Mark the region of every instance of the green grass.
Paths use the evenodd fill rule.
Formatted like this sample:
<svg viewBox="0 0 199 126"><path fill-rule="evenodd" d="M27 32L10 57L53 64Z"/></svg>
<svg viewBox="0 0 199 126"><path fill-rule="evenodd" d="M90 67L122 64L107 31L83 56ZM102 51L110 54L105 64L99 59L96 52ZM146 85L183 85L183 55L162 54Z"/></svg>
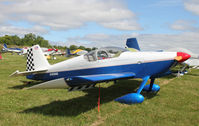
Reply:
<svg viewBox="0 0 199 126"><path fill-rule="evenodd" d="M98 88L83 91L67 92L68 91L63 89L49 90L23 90L23 88L31 86L37 82L28 80L24 77L8 77L11 73L18 69L22 71L25 70L25 58L22 56L7 54L3 54L3 60L0 60L0 126L11 126L15 125L26 126L32 125L33 126L43 126L45 125L60 126L94 125L92 126L103 125L132 125L136 126L143 125L158 126L162 125L169 126L175 125L186 126L198 126L199 122L199 70L193 70L185 76L178 78L168 77L157 79L155 83L160 85L161 89L156 95L151 93L142 93L145 97L143 104L127 105L118 103L114 101L114 99L128 93L135 92L141 82L140 79L123 80L114 85L113 82L105 83L101 83L101 110L99 114L97 110ZM57 60L50 60L51 64L67 59L63 57L57 57Z"/></svg>

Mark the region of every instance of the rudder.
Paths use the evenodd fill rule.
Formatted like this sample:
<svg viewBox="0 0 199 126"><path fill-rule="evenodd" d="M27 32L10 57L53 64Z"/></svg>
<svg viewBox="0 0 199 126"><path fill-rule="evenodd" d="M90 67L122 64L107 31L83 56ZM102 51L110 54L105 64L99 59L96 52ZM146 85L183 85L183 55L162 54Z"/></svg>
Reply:
<svg viewBox="0 0 199 126"><path fill-rule="evenodd" d="M4 46L2 47L7 48L7 44L4 43Z"/></svg>
<svg viewBox="0 0 199 126"><path fill-rule="evenodd" d="M27 60L26 71L33 71L38 70L47 69L50 65L44 55L39 45L34 45L34 46L28 49L27 52Z"/></svg>
<svg viewBox="0 0 199 126"><path fill-rule="evenodd" d="M140 47L139 46L136 38L128 38L126 44L128 48L132 48L137 50L140 51Z"/></svg>

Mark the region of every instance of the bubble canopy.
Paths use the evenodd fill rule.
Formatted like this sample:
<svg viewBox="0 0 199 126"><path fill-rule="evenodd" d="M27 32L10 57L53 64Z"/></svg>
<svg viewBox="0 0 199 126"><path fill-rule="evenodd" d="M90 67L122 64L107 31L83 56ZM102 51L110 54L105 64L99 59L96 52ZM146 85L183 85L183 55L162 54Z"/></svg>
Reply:
<svg viewBox="0 0 199 126"><path fill-rule="evenodd" d="M92 61L101 60L105 59L118 57L121 53L128 51L130 51L124 48L118 47L114 47L110 46L112 47L105 47L101 48L91 51L84 55L84 58L88 60L88 61Z"/></svg>
<svg viewBox="0 0 199 126"><path fill-rule="evenodd" d="M105 50L111 53L115 53L119 51L123 52L128 51L130 50L123 48L119 47L109 46L110 47L105 47L99 48Z"/></svg>

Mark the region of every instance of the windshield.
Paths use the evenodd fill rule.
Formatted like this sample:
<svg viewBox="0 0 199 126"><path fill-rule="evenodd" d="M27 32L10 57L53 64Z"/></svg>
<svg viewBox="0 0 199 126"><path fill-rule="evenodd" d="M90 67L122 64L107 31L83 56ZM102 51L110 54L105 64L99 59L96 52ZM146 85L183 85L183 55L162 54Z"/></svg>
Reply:
<svg viewBox="0 0 199 126"><path fill-rule="evenodd" d="M89 61L104 60L102 59L114 58L120 56L121 53L126 51L130 51L124 48L116 47L104 47L96 50L94 50L84 55L84 58L88 60Z"/></svg>
<svg viewBox="0 0 199 126"><path fill-rule="evenodd" d="M97 60L96 55L96 50L92 50L94 51L91 51L84 55L84 58L88 60L89 61L96 61Z"/></svg>
<svg viewBox="0 0 199 126"><path fill-rule="evenodd" d="M124 48L118 47L102 47L104 48L99 48L104 50L108 51L106 52L117 54L115 53L121 52L130 51Z"/></svg>

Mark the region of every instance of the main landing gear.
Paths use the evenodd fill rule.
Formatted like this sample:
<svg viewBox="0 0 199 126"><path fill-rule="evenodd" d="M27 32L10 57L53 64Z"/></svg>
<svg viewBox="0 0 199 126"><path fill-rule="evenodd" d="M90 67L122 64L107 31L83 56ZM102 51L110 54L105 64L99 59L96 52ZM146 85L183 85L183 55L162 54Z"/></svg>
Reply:
<svg viewBox="0 0 199 126"><path fill-rule="evenodd" d="M145 86L145 85L149 79L150 77L151 76L148 76L144 77L142 82L139 88L136 93L130 93L121 97L120 97L114 100L120 102L120 103L131 104L142 103L144 101L144 97L140 94L142 90L149 92L157 92L161 89L160 88L158 85L154 84L155 79L153 78L151 78L151 80L150 84Z"/></svg>

